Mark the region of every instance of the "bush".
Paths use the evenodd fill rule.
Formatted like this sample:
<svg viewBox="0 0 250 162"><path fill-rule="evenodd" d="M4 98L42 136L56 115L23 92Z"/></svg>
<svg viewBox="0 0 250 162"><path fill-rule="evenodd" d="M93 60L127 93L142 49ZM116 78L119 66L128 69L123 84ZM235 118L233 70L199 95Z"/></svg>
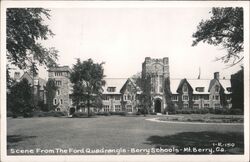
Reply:
<svg viewBox="0 0 250 162"><path fill-rule="evenodd" d="M96 115L111 116L109 115L112 115L108 112L100 112L96 113Z"/></svg>
<svg viewBox="0 0 250 162"><path fill-rule="evenodd" d="M156 115L158 113L154 112L150 112L150 115Z"/></svg>
<svg viewBox="0 0 250 162"><path fill-rule="evenodd" d="M46 112L40 111L36 111L32 113L33 116L38 117L55 117L66 116L67 113L66 112L62 112L58 111L59 112L55 111Z"/></svg>
<svg viewBox="0 0 250 162"><path fill-rule="evenodd" d="M11 111L7 111L7 117L13 117L13 113Z"/></svg>
<svg viewBox="0 0 250 162"><path fill-rule="evenodd" d="M121 112L108 112L112 115L117 115L126 116L127 114L127 112L123 111L119 111Z"/></svg>
<svg viewBox="0 0 250 162"><path fill-rule="evenodd" d="M72 116L72 117L77 118L79 118L88 117L88 113L84 112L75 112ZM89 117L94 116L95 116L95 113L94 112L90 112L89 115Z"/></svg>
<svg viewBox="0 0 250 162"><path fill-rule="evenodd" d="M229 114L234 115L243 115L243 111L240 109L230 109L229 112Z"/></svg>
<svg viewBox="0 0 250 162"><path fill-rule="evenodd" d="M26 118L34 117L33 116L33 114L28 112L27 113L23 113L23 117Z"/></svg>

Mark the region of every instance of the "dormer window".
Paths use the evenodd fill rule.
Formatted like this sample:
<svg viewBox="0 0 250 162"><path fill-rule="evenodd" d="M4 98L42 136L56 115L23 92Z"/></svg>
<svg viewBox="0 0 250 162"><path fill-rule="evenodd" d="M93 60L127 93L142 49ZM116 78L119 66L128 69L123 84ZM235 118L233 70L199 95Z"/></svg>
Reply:
<svg viewBox="0 0 250 162"><path fill-rule="evenodd" d="M199 92L204 92L204 87L196 87L196 91Z"/></svg>
<svg viewBox="0 0 250 162"><path fill-rule="evenodd" d="M109 92L115 92L116 88L117 87L108 87L107 90Z"/></svg>

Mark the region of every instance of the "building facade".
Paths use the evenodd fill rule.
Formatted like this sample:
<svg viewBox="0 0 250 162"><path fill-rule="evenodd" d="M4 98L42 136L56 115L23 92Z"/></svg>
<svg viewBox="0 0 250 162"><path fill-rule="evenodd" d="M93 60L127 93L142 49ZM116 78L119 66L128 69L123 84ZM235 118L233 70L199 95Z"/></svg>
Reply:
<svg viewBox="0 0 250 162"><path fill-rule="evenodd" d="M214 73L214 76L211 80L207 79L174 79L170 78L169 67L169 60L167 57L160 59L154 59L147 56L142 64L142 79L150 75L151 81L151 99L153 104L151 108L151 112L163 113L168 106L166 100L164 89L165 80L168 79L170 83L169 87L171 92L171 96L170 100L173 102L176 109L189 109L218 108L231 108L231 84L229 79L220 79L218 71ZM97 109L91 108L91 111L116 112L124 111L130 113L138 112L140 105L139 97L141 93L141 90L131 78L105 78L106 83L103 88L102 99L102 107ZM59 67L53 67L48 70L50 79L54 79L56 84L58 87L54 100L54 104L57 105L56 111L65 111L69 112L73 109L76 111L70 98L70 94L72 93L72 85L69 78L71 70L68 66L63 66ZM80 111L87 111L83 107Z"/></svg>
<svg viewBox="0 0 250 162"><path fill-rule="evenodd" d="M67 66L63 66L59 67L53 67L48 70L48 73L49 79L53 79L54 80L57 87L56 93L54 99L53 98L53 103L56 107L55 111L58 111L69 112L70 108L71 106L72 108L72 103L70 99L70 95L72 87L72 85L70 81L70 77L71 69Z"/></svg>

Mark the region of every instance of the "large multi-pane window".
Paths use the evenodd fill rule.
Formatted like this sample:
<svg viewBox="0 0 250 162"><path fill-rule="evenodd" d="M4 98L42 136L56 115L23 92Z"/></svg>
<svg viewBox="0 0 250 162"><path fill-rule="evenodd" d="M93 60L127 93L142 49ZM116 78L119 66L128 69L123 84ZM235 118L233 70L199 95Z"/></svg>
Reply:
<svg viewBox="0 0 250 162"><path fill-rule="evenodd" d="M126 109L128 113L129 112L132 112L132 105L127 105Z"/></svg>
<svg viewBox="0 0 250 162"><path fill-rule="evenodd" d="M209 104L204 104L204 108L209 108Z"/></svg>
<svg viewBox="0 0 250 162"><path fill-rule="evenodd" d="M63 72L55 72L55 76L62 76L63 74Z"/></svg>
<svg viewBox="0 0 250 162"><path fill-rule="evenodd" d="M118 96L115 96L115 100L120 100L120 96L116 95Z"/></svg>
<svg viewBox="0 0 250 162"><path fill-rule="evenodd" d="M178 101L178 95L173 95L172 98L173 101Z"/></svg>
<svg viewBox="0 0 250 162"><path fill-rule="evenodd" d="M205 100L209 100L209 95L203 95L203 99Z"/></svg>
<svg viewBox="0 0 250 162"><path fill-rule="evenodd" d="M62 81L60 80L56 80L55 83L57 86L61 86L62 85Z"/></svg>
<svg viewBox="0 0 250 162"><path fill-rule="evenodd" d="M187 95L183 95L182 98L183 101L188 101L189 100L189 96Z"/></svg>
<svg viewBox="0 0 250 162"><path fill-rule="evenodd" d="M198 109L199 108L199 104L194 104L193 107L194 108Z"/></svg>
<svg viewBox="0 0 250 162"><path fill-rule="evenodd" d="M185 103L184 105L183 103L183 108L189 108L189 104Z"/></svg>
<svg viewBox="0 0 250 162"><path fill-rule="evenodd" d="M109 105L104 105L103 108L104 108L104 112L109 112Z"/></svg>
<svg viewBox="0 0 250 162"><path fill-rule="evenodd" d="M200 100L199 95L194 95L193 98L193 100L199 100L199 98Z"/></svg>
<svg viewBox="0 0 250 162"><path fill-rule="evenodd" d="M119 105L115 105L115 111L117 112L121 111L121 106Z"/></svg>
<svg viewBox="0 0 250 162"><path fill-rule="evenodd" d="M219 95L216 95L215 98L215 100L219 100L220 99Z"/></svg>

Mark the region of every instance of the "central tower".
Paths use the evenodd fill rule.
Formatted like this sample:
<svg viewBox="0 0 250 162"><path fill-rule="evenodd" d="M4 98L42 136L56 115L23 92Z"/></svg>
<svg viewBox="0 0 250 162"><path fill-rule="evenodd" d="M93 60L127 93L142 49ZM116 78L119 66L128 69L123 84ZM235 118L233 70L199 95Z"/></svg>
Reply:
<svg viewBox="0 0 250 162"><path fill-rule="evenodd" d="M161 59L157 59L148 57L146 57L144 62L142 64L142 78L147 78L145 77L150 76L151 80L151 98L153 103L152 110L152 111L157 113L161 113L163 112L165 107L166 107L166 103L164 95L164 80L170 77L169 70L169 61L168 57L165 57Z"/></svg>

